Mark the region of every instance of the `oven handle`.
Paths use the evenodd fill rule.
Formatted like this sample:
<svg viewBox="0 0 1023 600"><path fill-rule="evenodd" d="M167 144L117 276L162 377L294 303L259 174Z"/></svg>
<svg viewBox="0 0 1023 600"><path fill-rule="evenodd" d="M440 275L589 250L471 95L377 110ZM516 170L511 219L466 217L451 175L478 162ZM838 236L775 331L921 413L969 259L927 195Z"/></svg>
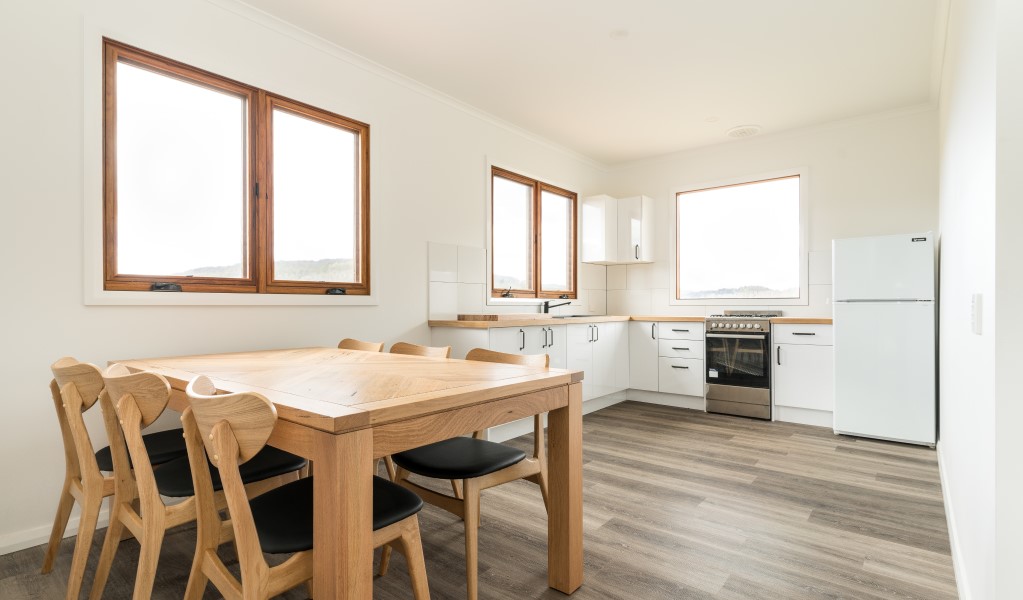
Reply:
<svg viewBox="0 0 1023 600"><path fill-rule="evenodd" d="M727 334L707 333L706 336L708 338L720 338L743 339L747 339L766 340L766 334L756 335L732 334Z"/></svg>

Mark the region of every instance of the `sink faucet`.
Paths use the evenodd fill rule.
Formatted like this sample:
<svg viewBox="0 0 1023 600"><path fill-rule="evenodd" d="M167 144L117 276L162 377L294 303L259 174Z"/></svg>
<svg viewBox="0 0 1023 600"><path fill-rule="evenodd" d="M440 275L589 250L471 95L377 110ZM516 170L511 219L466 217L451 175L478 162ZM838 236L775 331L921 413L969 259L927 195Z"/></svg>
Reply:
<svg viewBox="0 0 1023 600"><path fill-rule="evenodd" d="M555 308L570 304L571 304L571 301L561 303L552 305L550 300L548 300L543 302L541 312L544 314L549 314L551 308ZM566 295L562 297L567 297Z"/></svg>

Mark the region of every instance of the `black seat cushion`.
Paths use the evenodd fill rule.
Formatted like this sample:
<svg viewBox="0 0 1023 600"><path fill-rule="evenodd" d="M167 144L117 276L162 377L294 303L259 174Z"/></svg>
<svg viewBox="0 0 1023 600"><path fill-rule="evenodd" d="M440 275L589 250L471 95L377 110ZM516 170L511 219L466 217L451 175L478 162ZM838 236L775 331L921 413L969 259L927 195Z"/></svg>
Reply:
<svg viewBox="0 0 1023 600"><path fill-rule="evenodd" d="M525 459L527 455L520 450L489 441L466 437L457 437L392 455L392 460L399 466L413 473L427 477L443 479L463 479L479 477L509 467Z"/></svg>
<svg viewBox="0 0 1023 600"><path fill-rule="evenodd" d="M250 500L250 506L261 547L264 552L276 554L299 552L313 548L313 478L306 478L282 486ZM419 512L423 505L422 500L414 493L380 477L373 477L373 529L377 530L402 520Z"/></svg>
<svg viewBox="0 0 1023 600"><path fill-rule="evenodd" d="M289 473L302 468L308 463L305 459L281 450L267 446L251 459L240 466L239 470L244 483L250 483ZM166 463L153 470L160 495L170 497L187 497L195 495L188 457L182 457ZM218 470L210 463L211 478L214 490L219 492L223 487Z"/></svg>
<svg viewBox="0 0 1023 600"><path fill-rule="evenodd" d="M156 466L187 455L182 429L173 429L144 435L143 439L151 464ZM95 453L100 471L113 472L113 464L109 446L103 448Z"/></svg>

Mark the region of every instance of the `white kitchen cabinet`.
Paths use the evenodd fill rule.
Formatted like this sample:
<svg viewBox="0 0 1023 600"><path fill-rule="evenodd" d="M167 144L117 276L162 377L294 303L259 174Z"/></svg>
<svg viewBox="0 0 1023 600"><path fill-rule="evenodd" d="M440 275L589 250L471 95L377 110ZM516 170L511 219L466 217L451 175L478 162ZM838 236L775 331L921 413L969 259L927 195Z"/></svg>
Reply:
<svg viewBox="0 0 1023 600"><path fill-rule="evenodd" d="M658 352L657 323L649 322L632 321L628 323L629 359L629 387L633 389L657 392L659 388L658 383Z"/></svg>
<svg viewBox="0 0 1023 600"><path fill-rule="evenodd" d="M658 344L658 355L664 357L683 358L687 358L703 360L705 352L705 342L692 340L680 339L661 339Z"/></svg>
<svg viewBox="0 0 1023 600"><path fill-rule="evenodd" d="M703 360L663 357L659 357L659 392L702 397L704 393Z"/></svg>
<svg viewBox="0 0 1023 600"><path fill-rule="evenodd" d="M810 325L780 324L773 327L772 335L774 339L772 361L772 389L774 405L780 409L776 414L776 418L812 424L822 424L834 409L834 369L831 325L814 324ZM824 412L816 413L805 413L787 409L800 409ZM811 417L817 420L806 420Z"/></svg>
<svg viewBox="0 0 1023 600"><path fill-rule="evenodd" d="M624 322L607 322L593 324L593 373L587 373L586 377L593 377L593 389L594 397L602 396L627 389L628 385L628 340L625 334Z"/></svg>
<svg viewBox="0 0 1023 600"><path fill-rule="evenodd" d="M652 198L643 196L621 199L602 195L584 198L582 202L582 223L581 262L607 265L648 263L653 261L654 202Z"/></svg>
<svg viewBox="0 0 1023 600"><path fill-rule="evenodd" d="M618 261L625 264L653 262L653 199L645 196L638 196L618 200Z"/></svg>
<svg viewBox="0 0 1023 600"><path fill-rule="evenodd" d="M521 355L536 354L549 354L551 368L566 368L566 326L562 325L548 326L507 327L490 328L490 341L489 348L496 351Z"/></svg>
<svg viewBox="0 0 1023 600"><path fill-rule="evenodd" d="M583 388L583 401L595 397L595 381L593 343L594 334L592 324L569 324L566 329L566 369L573 371L584 371Z"/></svg>

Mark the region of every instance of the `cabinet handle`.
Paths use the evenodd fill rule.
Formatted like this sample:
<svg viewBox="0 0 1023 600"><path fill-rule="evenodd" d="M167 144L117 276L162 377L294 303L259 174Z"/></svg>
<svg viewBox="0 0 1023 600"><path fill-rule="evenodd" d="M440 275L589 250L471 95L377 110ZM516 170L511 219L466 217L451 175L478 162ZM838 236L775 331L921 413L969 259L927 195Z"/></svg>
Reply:
<svg viewBox="0 0 1023 600"><path fill-rule="evenodd" d="M655 332L656 324L657 323L652 323L651 326L651 338L656 340Z"/></svg>
<svg viewBox="0 0 1023 600"><path fill-rule="evenodd" d="M635 247L634 255L636 260L639 260L639 252L640 246L637 244Z"/></svg>
<svg viewBox="0 0 1023 600"><path fill-rule="evenodd" d="M799 336L814 336L817 335L813 332L793 332L792 335Z"/></svg>
<svg viewBox="0 0 1023 600"><path fill-rule="evenodd" d="M594 341L596 342L599 341L599 327L598 325L594 325L594 329L596 336Z"/></svg>
<svg viewBox="0 0 1023 600"><path fill-rule="evenodd" d="M525 344L525 333L523 329L520 329L519 332L521 336L521 344L519 350L520 351L524 350Z"/></svg>
<svg viewBox="0 0 1023 600"><path fill-rule="evenodd" d="M680 351L690 351L690 348L686 347L672 347L673 350Z"/></svg>
<svg viewBox="0 0 1023 600"><path fill-rule="evenodd" d="M591 323L591 325L589 325L589 342L593 342L594 340L594 327Z"/></svg>
<svg viewBox="0 0 1023 600"><path fill-rule="evenodd" d="M677 369L689 369L689 367L687 366L672 365L672 368Z"/></svg>
<svg viewBox="0 0 1023 600"><path fill-rule="evenodd" d="M688 333L691 331L688 329L672 329L673 332L682 333Z"/></svg>
<svg viewBox="0 0 1023 600"><path fill-rule="evenodd" d="M780 345L776 347L776 357L777 365L781 366L781 347Z"/></svg>
<svg viewBox="0 0 1023 600"><path fill-rule="evenodd" d="M548 338L547 330L546 328L542 328L544 339L542 346L542 348L547 348L548 344L547 342Z"/></svg>
<svg viewBox="0 0 1023 600"><path fill-rule="evenodd" d="M548 347L553 347L554 343L554 336L553 329L548 327L547 331L549 332L550 336L550 342L548 343Z"/></svg>

